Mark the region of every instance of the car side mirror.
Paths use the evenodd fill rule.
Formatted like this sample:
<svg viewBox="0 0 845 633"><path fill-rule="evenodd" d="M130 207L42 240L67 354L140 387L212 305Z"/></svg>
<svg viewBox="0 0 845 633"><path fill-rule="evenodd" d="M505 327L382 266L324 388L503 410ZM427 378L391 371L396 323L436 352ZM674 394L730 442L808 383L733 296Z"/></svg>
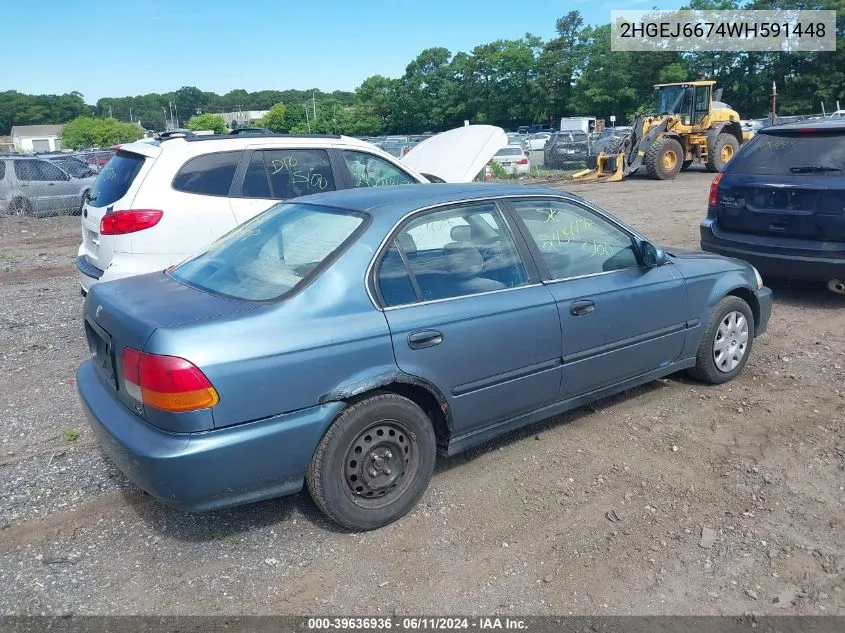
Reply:
<svg viewBox="0 0 845 633"><path fill-rule="evenodd" d="M664 250L649 242L643 242L641 245L642 256L644 265L650 268L654 268L662 266L667 262Z"/></svg>

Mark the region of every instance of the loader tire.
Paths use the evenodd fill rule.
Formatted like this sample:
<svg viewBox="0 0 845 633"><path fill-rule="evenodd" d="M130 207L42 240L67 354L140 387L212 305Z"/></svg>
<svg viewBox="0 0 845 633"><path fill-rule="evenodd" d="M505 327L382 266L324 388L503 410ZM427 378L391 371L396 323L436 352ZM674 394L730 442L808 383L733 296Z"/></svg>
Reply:
<svg viewBox="0 0 845 633"><path fill-rule="evenodd" d="M655 142L647 151L643 161L646 167L649 176L660 180L665 180L674 179L680 171L683 160L683 150L679 142L670 138L666 138L661 142Z"/></svg>
<svg viewBox="0 0 845 633"><path fill-rule="evenodd" d="M706 165L708 172L722 172L727 164L736 154L739 149L739 143L734 135L729 133L720 133L716 137L709 151Z"/></svg>

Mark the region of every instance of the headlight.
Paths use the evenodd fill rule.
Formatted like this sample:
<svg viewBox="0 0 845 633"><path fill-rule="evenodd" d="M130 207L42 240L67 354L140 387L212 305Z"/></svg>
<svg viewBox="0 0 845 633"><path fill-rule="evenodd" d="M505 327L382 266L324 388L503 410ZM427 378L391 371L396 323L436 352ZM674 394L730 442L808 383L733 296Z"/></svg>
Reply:
<svg viewBox="0 0 845 633"><path fill-rule="evenodd" d="M751 266L756 278L757 285L757 289L759 289L763 288L764 284L761 276L758 270L753 266Z"/></svg>

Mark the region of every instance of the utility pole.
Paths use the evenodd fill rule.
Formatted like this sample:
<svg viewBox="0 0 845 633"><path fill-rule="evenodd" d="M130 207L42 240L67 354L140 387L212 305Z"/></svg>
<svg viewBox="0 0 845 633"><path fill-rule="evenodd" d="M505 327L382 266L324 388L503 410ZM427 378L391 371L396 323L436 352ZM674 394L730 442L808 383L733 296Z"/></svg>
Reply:
<svg viewBox="0 0 845 633"><path fill-rule="evenodd" d="M167 128L167 114L166 110L164 106L162 106L163 115L165 124L165 131Z"/></svg>
<svg viewBox="0 0 845 633"><path fill-rule="evenodd" d="M111 105L109 106L110 118L113 118L113 114L112 107Z"/></svg>
<svg viewBox="0 0 845 633"><path fill-rule="evenodd" d="M316 104L315 93L316 92L312 91L313 115L313 117L316 123L317 116L316 113Z"/></svg>
<svg viewBox="0 0 845 633"><path fill-rule="evenodd" d="M179 129L179 121L178 108L175 102L174 103L174 109L176 113L176 128L174 129Z"/></svg>
<svg viewBox="0 0 845 633"><path fill-rule="evenodd" d="M311 126L309 116L309 112L307 106L307 101L304 108L305 111L308 130L309 135L311 132Z"/></svg>
<svg viewBox="0 0 845 633"><path fill-rule="evenodd" d="M174 130L173 119L173 102L169 100L170 120L170 128Z"/></svg>
<svg viewBox="0 0 845 633"><path fill-rule="evenodd" d="M776 112L776 99L777 95L776 88L776 84L773 80L772 89L772 117L771 124L774 125L777 117Z"/></svg>
<svg viewBox="0 0 845 633"><path fill-rule="evenodd" d="M129 119L130 123L134 122L133 120L132 113L132 109L130 106L129 111Z"/></svg>

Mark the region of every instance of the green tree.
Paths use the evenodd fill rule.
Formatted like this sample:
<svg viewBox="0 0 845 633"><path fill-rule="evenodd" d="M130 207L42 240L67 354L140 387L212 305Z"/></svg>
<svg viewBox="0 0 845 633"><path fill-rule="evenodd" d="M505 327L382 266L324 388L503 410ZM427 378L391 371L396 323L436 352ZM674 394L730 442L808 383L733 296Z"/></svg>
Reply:
<svg viewBox="0 0 845 633"><path fill-rule="evenodd" d="M202 131L211 130L216 134L223 134L227 133L228 129L224 120L221 116L209 113L203 113L192 117L186 124L187 128L194 131Z"/></svg>
<svg viewBox="0 0 845 633"><path fill-rule="evenodd" d="M79 149L95 147L109 147L115 144L131 142L140 139L143 135L143 130L135 124L120 122L113 118L101 119L85 116L81 116L66 124L62 131L62 143L65 148Z"/></svg>
<svg viewBox="0 0 845 633"><path fill-rule="evenodd" d="M274 132L282 133L286 133L290 131L291 126L290 122L286 119L286 107L284 103L280 102L273 105L269 110L266 115L257 122L260 126L267 128Z"/></svg>

